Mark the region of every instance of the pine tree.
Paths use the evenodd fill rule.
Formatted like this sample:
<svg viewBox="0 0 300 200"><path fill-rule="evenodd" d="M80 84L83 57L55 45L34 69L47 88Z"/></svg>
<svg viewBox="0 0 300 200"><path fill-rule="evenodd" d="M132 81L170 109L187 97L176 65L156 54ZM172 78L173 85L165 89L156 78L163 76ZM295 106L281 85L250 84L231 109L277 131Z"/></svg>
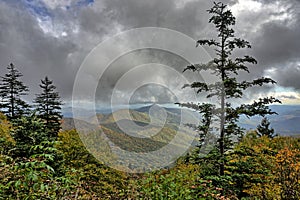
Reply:
<svg viewBox="0 0 300 200"><path fill-rule="evenodd" d="M275 134L274 133L274 129L272 128L270 128L270 124L269 120L265 117L264 117L261 122L261 124L257 126L257 129L258 133L257 133L259 137L266 136L269 138L273 138L277 135Z"/></svg>
<svg viewBox="0 0 300 200"><path fill-rule="evenodd" d="M200 113L203 117L198 128L200 135L200 141L201 143L208 133L212 131L213 125L216 121L220 124L215 130L219 132L217 149L220 155L215 157L219 166L219 175L223 176L225 171L226 161L225 152L233 146L233 136L241 136L243 133L243 129L237 125L240 115L244 115L250 117L257 115L264 116L270 114L276 114L267 105L277 102L280 103L278 99L271 97L261 98L251 104L241 104L237 105L233 104L235 99L243 98L244 90L256 86L262 86L269 83L273 84L277 83L270 78L263 77L250 81L238 81L238 74L242 71L249 73L247 64L257 64L255 58L247 55L243 57L233 57L232 54L235 49L251 48L249 42L234 36L235 31L231 28L235 23L235 18L223 3L214 3L214 6L208 11L212 16L208 23L213 23L218 32L217 39L201 40L197 41L197 46L213 46L215 50L216 54L215 58L207 64L193 64L185 68L183 72L190 71L197 73L204 71L211 71L213 76L216 76L220 81L210 84L203 82L193 82L192 84L183 86L198 90L197 93L205 93L208 100L216 96L219 102L213 103L200 103L196 102L186 103L177 103L181 106L194 109Z"/></svg>
<svg viewBox="0 0 300 200"><path fill-rule="evenodd" d="M3 77L1 76L0 90L1 106L1 111L8 116L8 118L13 120L18 118L23 115L28 113L29 109L30 106L20 97L28 94L26 93L29 91L28 87L23 84L24 83L19 80L19 78L23 76L15 67L14 64L11 63L7 68L9 72Z"/></svg>
<svg viewBox="0 0 300 200"><path fill-rule="evenodd" d="M37 94L35 99L34 100L34 104L35 102L37 108L36 109L40 118L44 120L45 126L50 135L49 136L50 138L55 137L56 139L59 129L60 131L60 121L62 117L61 110L62 101L60 99L59 93L55 91L56 87L53 85L53 81L49 80L47 76L46 76L44 80L41 80L41 82L40 86L43 90L41 94Z"/></svg>

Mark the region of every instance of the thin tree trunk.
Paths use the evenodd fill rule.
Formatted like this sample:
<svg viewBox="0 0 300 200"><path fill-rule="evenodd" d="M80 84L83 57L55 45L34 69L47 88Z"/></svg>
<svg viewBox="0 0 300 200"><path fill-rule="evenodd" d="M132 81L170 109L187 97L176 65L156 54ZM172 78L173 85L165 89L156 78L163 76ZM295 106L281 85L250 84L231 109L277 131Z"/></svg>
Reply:
<svg viewBox="0 0 300 200"><path fill-rule="evenodd" d="M225 97L223 89L224 90L223 88L222 90L221 103L221 116L220 133L220 140L219 145L221 157L220 170L220 175L223 176L224 174L224 131L225 115L225 110L224 112L225 104Z"/></svg>
<svg viewBox="0 0 300 200"><path fill-rule="evenodd" d="M221 157L220 168L220 175L223 176L224 174L225 163L224 162L224 137L225 133L224 133L225 115L225 90L224 85L222 85L221 94L221 114L220 133L220 138L219 145ZM223 33L222 35L221 58L222 62L221 71L222 80L222 84L224 84L225 76L224 66L225 64L225 52L224 48L225 44L225 39Z"/></svg>
<svg viewBox="0 0 300 200"><path fill-rule="evenodd" d="M14 96L13 92L14 94L14 89L12 85L10 96L11 100L10 98L11 102L11 118L13 119L15 115L14 110L15 110L14 105Z"/></svg>

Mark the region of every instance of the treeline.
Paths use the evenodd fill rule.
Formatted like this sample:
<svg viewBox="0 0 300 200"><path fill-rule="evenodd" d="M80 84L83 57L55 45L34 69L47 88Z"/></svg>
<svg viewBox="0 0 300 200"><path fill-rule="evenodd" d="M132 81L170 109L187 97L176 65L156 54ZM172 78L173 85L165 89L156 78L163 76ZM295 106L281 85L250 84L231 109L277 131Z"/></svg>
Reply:
<svg viewBox="0 0 300 200"><path fill-rule="evenodd" d="M29 105L23 98L29 91L28 87L24 85L20 79L22 75L12 63L7 67L8 73L1 77L0 88L1 107L0 118L0 199L121 199L121 194L125 194L126 179L124 174L112 170L97 161L92 155L88 153L75 130L71 131L61 131L61 119L62 121L61 108L62 102L56 88L51 80L46 76L40 83L41 93L34 98L33 105Z"/></svg>
<svg viewBox="0 0 300 200"><path fill-rule="evenodd" d="M67 131L60 131L55 139L49 139L49 130L47 131L46 123L35 115L25 116L17 119L17 123L11 123L4 114L0 114L0 199L79 199L124 199L127 193L128 181L126 175L120 172L115 171L98 162L85 148L75 130Z"/></svg>
<svg viewBox="0 0 300 200"><path fill-rule="evenodd" d="M15 66L11 63L7 68L8 72L3 76L1 76L0 85L0 111L6 115L12 122L17 122L20 118L24 116L35 115L39 118L45 123L46 130L53 135L49 135L49 137L56 137L58 132L60 129L60 121L62 117L61 110L62 100L61 102L59 94L56 90L56 88L53 84L53 81L49 80L47 76L42 80L39 86L42 90L40 94L36 94L36 96L33 102L33 105L28 104L23 98L26 95L28 95L29 89L20 79L23 75L17 70Z"/></svg>
<svg viewBox="0 0 300 200"><path fill-rule="evenodd" d="M0 199L204 199L283 199L288 200L299 199L300 191L299 185L300 177L300 138L284 137L269 137L255 131L250 132L243 137L226 156L225 176L219 176L218 161L216 155L218 149L214 148L207 156L200 158L197 147L188 155L179 159L177 165L172 169L142 174L130 175L109 168L95 159L84 147L76 130L60 131L55 141L48 141L48 137L45 133L45 123L35 116L21 117L17 126L10 122L5 115L0 114Z"/></svg>
<svg viewBox="0 0 300 200"><path fill-rule="evenodd" d="M266 200L296 200L300 199L300 138L286 137L281 137L277 136L273 138L265 136L261 136L255 131L251 131L243 137L239 143L235 145L233 149L225 155L226 163L224 171L225 175L220 177L217 159L217 149L212 150L207 156L200 158L197 149L190 155L179 160L177 165L173 169L160 171L144 175L141 179L136 180L133 191L136 191L137 196L141 199L178 199L223 200L236 200L240 199L245 200L249 199Z"/></svg>

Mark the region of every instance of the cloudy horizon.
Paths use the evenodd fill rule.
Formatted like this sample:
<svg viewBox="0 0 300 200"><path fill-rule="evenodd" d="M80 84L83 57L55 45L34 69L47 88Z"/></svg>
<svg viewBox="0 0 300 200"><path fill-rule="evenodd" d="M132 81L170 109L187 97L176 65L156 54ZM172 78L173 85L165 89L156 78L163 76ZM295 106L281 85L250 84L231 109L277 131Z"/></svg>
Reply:
<svg viewBox="0 0 300 200"><path fill-rule="evenodd" d="M137 28L150 27L164 28L177 31L195 40L208 38L216 34L212 25L208 24L209 14L205 11L212 6L213 1L199 0L155 0L151 1L139 0L0 0L0 72L1 76L7 72L6 68L9 63L14 63L23 76L24 83L29 86L31 95L26 99L31 100L35 94L40 92L38 85L46 75L53 81L65 102L70 102L75 78L82 63L92 50L102 42L122 32ZM299 55L300 49L300 2L296 0L224 0L223 3L228 4L236 19L236 36L248 40L253 47L247 51L241 50L241 54L253 55L258 61L258 65L249 67L251 74L241 74L241 78L256 78L262 76L269 76L279 83L273 88L267 87L251 89L246 95L246 99L250 100L259 96L268 94L280 98L284 104L300 104L300 59ZM163 51L140 50L131 52L112 63L110 69L106 71L106 76L100 80L97 92L97 101L104 103L108 102L119 79L134 67L141 64L158 63L168 66L180 71L189 63L185 60ZM168 80L166 70L148 70L147 73L140 73L138 78L155 77L161 85L141 86L129 100L134 103L149 102L163 102L168 103L176 100L173 88L179 83ZM119 98L123 97L128 91L124 89L119 91ZM210 56L214 57L213 50L205 48ZM170 85L170 88L162 87L163 84ZM179 94L186 96L185 92ZM132 84L128 82L128 87Z"/></svg>

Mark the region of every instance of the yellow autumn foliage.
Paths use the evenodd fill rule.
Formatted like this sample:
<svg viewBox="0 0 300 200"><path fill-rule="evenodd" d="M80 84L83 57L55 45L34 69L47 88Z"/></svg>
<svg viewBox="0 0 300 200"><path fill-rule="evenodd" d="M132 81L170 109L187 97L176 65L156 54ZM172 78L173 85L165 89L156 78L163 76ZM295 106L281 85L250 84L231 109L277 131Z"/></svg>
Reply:
<svg viewBox="0 0 300 200"><path fill-rule="evenodd" d="M0 138L3 138L5 141L10 143L13 144L15 143L14 139L11 137L10 133L12 129L12 125L11 124L7 119L7 118L4 114L0 113Z"/></svg>
<svg viewBox="0 0 300 200"><path fill-rule="evenodd" d="M272 139L265 137L255 137L255 133L250 133L244 137L241 143L237 145L236 149L242 146L246 146L250 148L255 152L255 156L252 156L255 161L251 162L257 162L259 169L255 169L267 172L267 174L253 174L258 178L262 179L264 183L252 184L245 192L251 196L255 197L259 197L262 199L290 199L288 200L296 199L300 199L300 138L286 137L276 137ZM246 160L250 157L247 155L242 159ZM230 161L234 163L234 160Z"/></svg>

